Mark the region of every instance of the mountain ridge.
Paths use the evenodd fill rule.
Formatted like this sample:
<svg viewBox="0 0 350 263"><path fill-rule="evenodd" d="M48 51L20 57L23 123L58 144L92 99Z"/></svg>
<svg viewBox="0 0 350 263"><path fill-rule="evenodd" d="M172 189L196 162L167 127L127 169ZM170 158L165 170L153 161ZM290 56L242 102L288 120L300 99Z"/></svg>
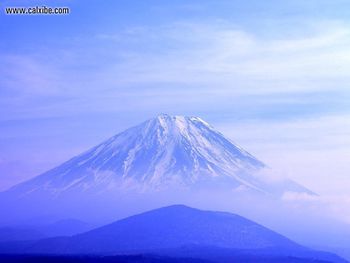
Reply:
<svg viewBox="0 0 350 263"><path fill-rule="evenodd" d="M59 238L47 239L38 242L35 246L30 248L30 251L40 253L50 253L107 254L124 253L136 251L149 251L161 249L169 249L192 245L214 247L242 249L259 249L276 247L290 250L302 250L307 249L302 246L275 232L261 225L243 217L232 213L196 209L183 205L171 205L137 214L114 222L109 224L69 238Z"/></svg>
<svg viewBox="0 0 350 263"><path fill-rule="evenodd" d="M66 256L92 257L130 255L151 255L157 257L189 258L207 260L214 262L231 262L237 260L250 260L254 262L275 262L279 259L284 262L348 262L334 254L325 252L312 250L301 245L274 231L246 218L232 213L197 209L183 205L172 205L140 213L71 237L57 237L31 242L0 244L0 251L9 251L13 254L51 256L59 257Z"/></svg>

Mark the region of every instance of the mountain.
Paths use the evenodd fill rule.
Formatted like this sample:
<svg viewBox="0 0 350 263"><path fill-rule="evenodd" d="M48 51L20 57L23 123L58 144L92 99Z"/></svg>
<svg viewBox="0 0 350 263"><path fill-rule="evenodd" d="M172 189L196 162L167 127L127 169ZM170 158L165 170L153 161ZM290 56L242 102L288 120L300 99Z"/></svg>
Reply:
<svg viewBox="0 0 350 263"><path fill-rule="evenodd" d="M57 197L63 194L82 192L97 194L108 192L120 192L127 191L146 192L163 191L169 189L194 189L213 188L218 189L225 188L230 190L237 189L243 189L269 195L281 195L287 191L312 193L312 192L289 179L274 185L270 182L265 182L255 174L267 167L262 162L226 138L207 123L198 117L171 116L163 114L144 122L113 137L55 168L30 180L15 186L7 191L8 194L22 198L33 195L44 193Z"/></svg>
<svg viewBox="0 0 350 263"><path fill-rule="evenodd" d="M63 219L58 221L57 221L50 224L43 225L33 226L34 229L37 229L49 237L60 236L69 236L85 232L92 229L94 227L90 224L76 219Z"/></svg>
<svg viewBox="0 0 350 263"><path fill-rule="evenodd" d="M21 225L12 225L4 226L0 227L0 242L21 241L39 240L40 239L59 236L71 236L76 234L85 232L89 230L93 229L92 225L82 221L74 219L64 219L52 223L46 224L40 224L37 222L33 225L28 222Z"/></svg>
<svg viewBox="0 0 350 263"><path fill-rule="evenodd" d="M62 251L80 253L112 253L131 251L135 250L144 251L155 249L164 249L181 247L187 245L208 246L228 248L247 249L256 249L273 247L290 248L299 249L300 246L284 237L264 227L237 215L228 213L203 211L180 205L176 205L154 210L124 219L97 229L66 239L57 239L45 240L37 244L33 251L40 252L49 251L53 253L59 253Z"/></svg>
<svg viewBox="0 0 350 263"><path fill-rule="evenodd" d="M213 262L220 263L245 262L254 263L326 263L331 263L332 261L319 260L310 258L284 257L282 256L261 256L237 255L226 259L220 260L213 259L209 260L198 258L175 257L146 255L130 255L108 256L63 256L51 255L47 256L41 255L23 255L19 256L15 255L1 255L0 259L2 263L215 263Z"/></svg>
<svg viewBox="0 0 350 263"><path fill-rule="evenodd" d="M0 243L4 242L15 241L19 241L38 240L47 237L46 235L36 229L25 227L11 227L7 226L9 227L0 227Z"/></svg>
<svg viewBox="0 0 350 263"><path fill-rule="evenodd" d="M0 262L5 263L214 263L211 261L200 259L187 258L181 257L177 258L164 256L140 255L131 255L109 256L72 256L42 255L0 255ZM283 262L290 263L294 262L299 263L326 263L323 261L292 261L288 260ZM281 261L263 261L255 262L257 263L261 262L268 263L266 262L276 263Z"/></svg>
<svg viewBox="0 0 350 263"><path fill-rule="evenodd" d="M153 210L123 219L102 227L75 236L46 239L25 246L19 253L59 255L128 255L143 254L165 256L210 259L226 258L227 260L238 257L272 258L277 257L293 257L331 260L328 262L347 262L332 254L310 250L265 227L238 215L224 212L203 211L182 205L175 205Z"/></svg>

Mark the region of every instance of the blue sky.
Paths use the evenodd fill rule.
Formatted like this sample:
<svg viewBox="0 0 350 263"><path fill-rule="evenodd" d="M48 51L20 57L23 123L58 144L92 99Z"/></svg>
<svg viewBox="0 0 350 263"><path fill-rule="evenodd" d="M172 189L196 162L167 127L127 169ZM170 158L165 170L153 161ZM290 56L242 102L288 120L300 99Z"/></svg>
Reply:
<svg viewBox="0 0 350 263"><path fill-rule="evenodd" d="M0 18L0 108L0 189L4 189L18 182L34 176L60 163L122 130L160 113L200 116L280 173L287 175L318 192L329 194L340 193L347 194L350 184L348 176L350 151L350 26L350 3L346 1L324 1L320 0L298 1L222 0L180 1L18 1L13 0L0 2L1 9L8 6L69 6L72 14L65 16L4 16L3 9Z"/></svg>

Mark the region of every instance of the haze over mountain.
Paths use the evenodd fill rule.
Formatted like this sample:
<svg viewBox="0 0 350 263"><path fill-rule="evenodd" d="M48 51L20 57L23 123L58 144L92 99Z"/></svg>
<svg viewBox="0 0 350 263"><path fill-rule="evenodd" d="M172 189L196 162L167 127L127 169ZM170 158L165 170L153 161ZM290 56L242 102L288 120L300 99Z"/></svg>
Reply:
<svg viewBox="0 0 350 263"><path fill-rule="evenodd" d="M32 195L45 193L56 197L66 193L72 193L83 192L97 194L116 191L121 192L125 191L148 192L162 191L169 189L194 189L209 188L244 189L269 195L280 195L287 191L312 193L309 190L290 180L277 183L267 182L257 176L257 172L266 169L266 165L240 147L236 145L200 118L196 117L170 116L162 114L116 135L100 144L55 168L28 181L13 187L6 193L24 198Z"/></svg>

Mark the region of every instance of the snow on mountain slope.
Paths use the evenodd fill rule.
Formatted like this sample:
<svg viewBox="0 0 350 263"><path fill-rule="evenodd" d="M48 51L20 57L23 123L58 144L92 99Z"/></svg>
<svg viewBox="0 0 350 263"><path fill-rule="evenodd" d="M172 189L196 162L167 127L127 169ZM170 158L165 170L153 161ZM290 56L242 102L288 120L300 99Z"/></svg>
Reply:
<svg viewBox="0 0 350 263"><path fill-rule="evenodd" d="M232 189L241 187L267 194L273 194L272 192L296 191L309 192L308 190L289 180L280 185L283 189L270 186L258 178L254 174L266 166L247 152L233 143L211 127L208 123L197 117L170 116L162 114L116 135L97 146L53 169L28 181L13 187L10 191L22 194L28 194L39 191L46 191L56 194L69 191L118 191L128 189L133 189L139 191L158 191L170 188L181 188L222 187Z"/></svg>

